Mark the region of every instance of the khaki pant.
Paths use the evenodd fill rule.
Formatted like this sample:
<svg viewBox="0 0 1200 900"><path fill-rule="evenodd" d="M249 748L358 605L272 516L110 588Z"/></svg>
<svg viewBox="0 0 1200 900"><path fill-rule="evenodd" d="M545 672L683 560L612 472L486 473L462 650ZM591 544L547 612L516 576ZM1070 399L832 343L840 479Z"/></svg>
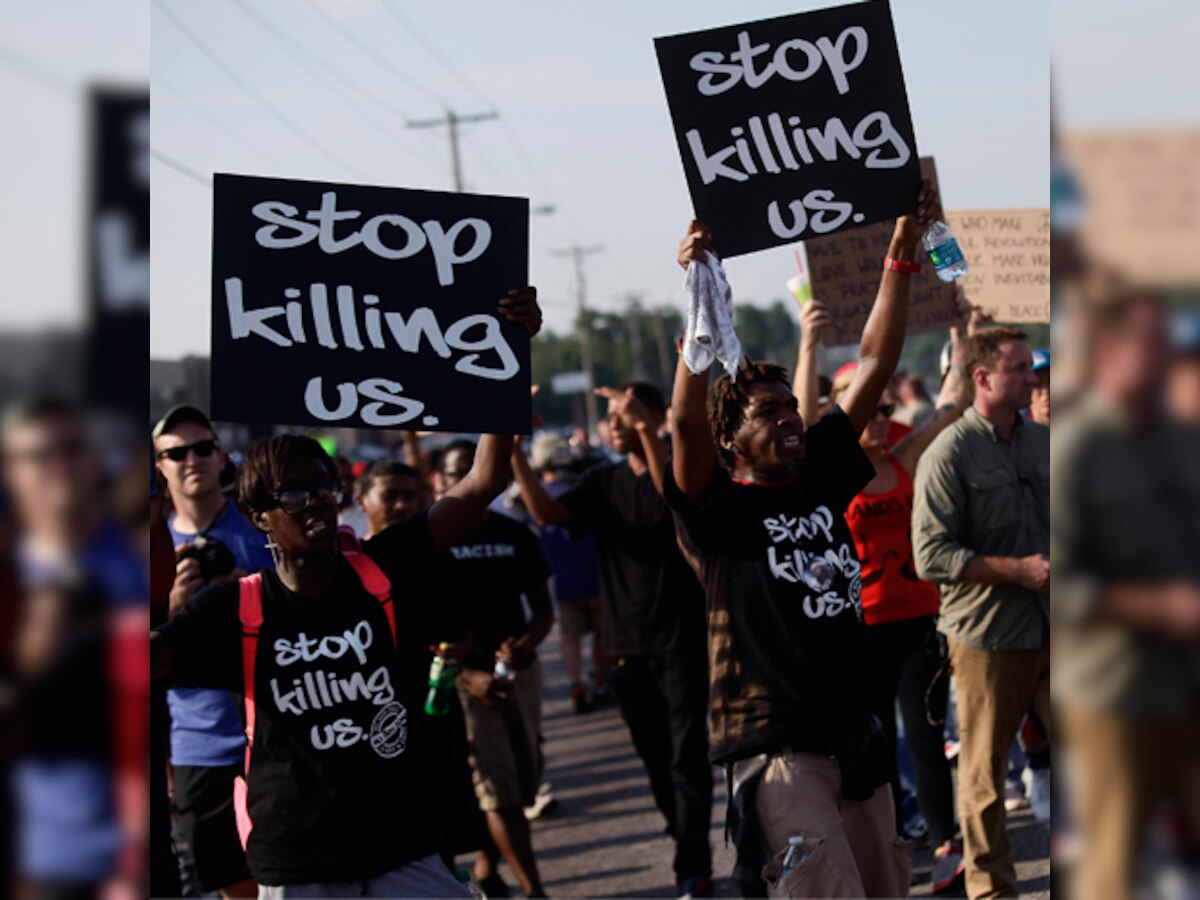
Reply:
<svg viewBox="0 0 1200 900"><path fill-rule="evenodd" d="M460 687L459 696L464 710L470 763L476 796L483 812L532 805L541 775L538 760L538 738L541 722L541 694L542 682L540 661L536 661L517 673L508 702L488 707Z"/></svg>
<svg viewBox="0 0 1200 900"><path fill-rule="evenodd" d="M1067 707L1060 710L1072 769L1072 806L1084 853L1071 880L1071 897L1099 900L1133 897L1139 857L1147 823L1168 792L1183 799L1194 830L1200 826L1200 784L1200 712L1177 719L1129 719Z"/></svg>
<svg viewBox="0 0 1200 900"><path fill-rule="evenodd" d="M1024 714L1031 709L1050 732L1050 650L992 651L974 649L949 640L950 661L957 688L957 710L961 747L958 765L959 818L963 834L967 891L970 898L1017 897L1018 885L1008 836L1004 792L1010 751Z"/></svg>
<svg viewBox="0 0 1200 900"><path fill-rule="evenodd" d="M841 798L841 775L836 759L820 755L785 752L772 756L755 790L755 809L758 830L768 864L763 870L769 897L906 897L909 889L912 844L897 838L890 785L882 785L867 801L857 802ZM790 836L816 838L814 851L800 866L780 876Z"/></svg>

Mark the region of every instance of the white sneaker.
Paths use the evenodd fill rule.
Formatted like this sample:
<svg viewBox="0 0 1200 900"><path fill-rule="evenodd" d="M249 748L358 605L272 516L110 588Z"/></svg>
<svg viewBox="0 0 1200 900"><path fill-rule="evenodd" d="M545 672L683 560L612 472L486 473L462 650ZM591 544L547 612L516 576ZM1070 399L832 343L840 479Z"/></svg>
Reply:
<svg viewBox="0 0 1200 900"><path fill-rule="evenodd" d="M1051 772L1050 768L1035 770L1027 769L1023 777L1027 786L1031 806L1036 820L1044 824L1049 824L1051 817Z"/></svg>
<svg viewBox="0 0 1200 900"><path fill-rule="evenodd" d="M1005 791L1005 809L1009 812L1014 812L1029 807L1029 801L1026 795L1024 786L1019 782L1011 782L1006 782Z"/></svg>

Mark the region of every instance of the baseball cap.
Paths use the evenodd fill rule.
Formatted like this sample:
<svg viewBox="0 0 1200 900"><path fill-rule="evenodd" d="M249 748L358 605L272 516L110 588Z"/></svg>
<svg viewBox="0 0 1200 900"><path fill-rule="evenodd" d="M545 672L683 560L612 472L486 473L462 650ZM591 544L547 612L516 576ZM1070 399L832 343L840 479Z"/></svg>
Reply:
<svg viewBox="0 0 1200 900"><path fill-rule="evenodd" d="M1037 372L1050 367L1051 363L1051 355L1049 349L1037 349L1032 352L1033 360L1032 371Z"/></svg>
<svg viewBox="0 0 1200 900"><path fill-rule="evenodd" d="M155 440L165 432L183 422L193 422L202 426L215 434L215 430L207 416L196 407L186 404L179 404L170 408L154 426L151 435Z"/></svg>
<svg viewBox="0 0 1200 900"><path fill-rule="evenodd" d="M530 465L536 470L567 466L571 461L571 450L568 440L558 435L546 431L535 436L531 444L530 455Z"/></svg>

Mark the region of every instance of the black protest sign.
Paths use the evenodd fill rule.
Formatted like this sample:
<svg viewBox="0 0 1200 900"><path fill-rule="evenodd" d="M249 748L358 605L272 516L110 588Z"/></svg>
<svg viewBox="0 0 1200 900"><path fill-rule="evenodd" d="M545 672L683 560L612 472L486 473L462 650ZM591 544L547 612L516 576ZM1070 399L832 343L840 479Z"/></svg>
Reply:
<svg viewBox="0 0 1200 900"><path fill-rule="evenodd" d="M884 0L865 2L705 31L655 39L655 47L696 216L711 230L718 254L730 257L892 218L915 210L920 176L914 136L889 4Z"/></svg>
<svg viewBox="0 0 1200 900"><path fill-rule="evenodd" d="M336 427L402 428L456 432L529 433L531 420L528 332L500 318L497 306L508 290L528 284L528 200L522 199L260 178L217 174L214 180L212 411L214 418L244 422Z"/></svg>
<svg viewBox="0 0 1200 900"><path fill-rule="evenodd" d="M148 90L97 87L90 92L89 206L87 232L89 327L87 350L87 399L98 407L144 415L144 401L149 369L147 352L150 326L149 301L150 287L149 264L150 223L149 160L150 99Z"/></svg>

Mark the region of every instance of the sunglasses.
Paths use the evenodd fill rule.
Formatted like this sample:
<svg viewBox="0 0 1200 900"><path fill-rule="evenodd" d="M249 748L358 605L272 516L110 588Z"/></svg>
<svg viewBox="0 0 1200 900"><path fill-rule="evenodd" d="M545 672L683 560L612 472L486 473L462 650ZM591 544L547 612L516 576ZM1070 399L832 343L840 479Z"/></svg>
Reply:
<svg viewBox="0 0 1200 900"><path fill-rule="evenodd" d="M337 505L341 503L344 495L341 487L335 484L308 488L296 488L280 491L272 495L279 508L289 515L297 515L312 505L314 498L328 505Z"/></svg>
<svg viewBox="0 0 1200 900"><path fill-rule="evenodd" d="M163 450L158 453L158 459L169 459L174 462L183 462L187 458L189 451L194 451L198 458L207 458L211 456L218 446L216 439L207 439L190 444L171 448Z"/></svg>
<svg viewBox="0 0 1200 900"><path fill-rule="evenodd" d="M881 404L876 407L874 415L877 416L881 415L885 418L891 418L895 410L895 403L890 403L888 404Z"/></svg>

